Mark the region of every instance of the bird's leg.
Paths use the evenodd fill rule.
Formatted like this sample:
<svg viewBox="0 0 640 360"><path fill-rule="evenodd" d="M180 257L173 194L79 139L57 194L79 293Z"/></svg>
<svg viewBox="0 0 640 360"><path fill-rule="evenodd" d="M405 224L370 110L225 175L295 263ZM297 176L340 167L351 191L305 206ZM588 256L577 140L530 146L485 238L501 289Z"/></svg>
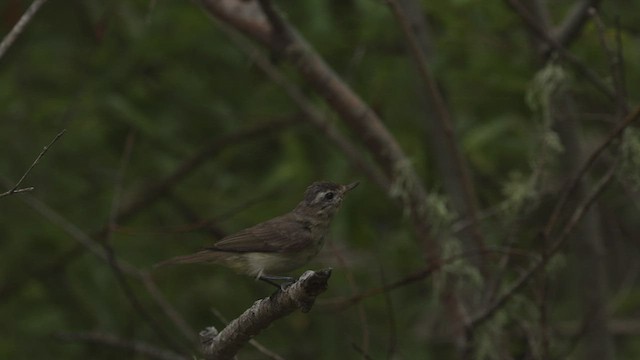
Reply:
<svg viewBox="0 0 640 360"><path fill-rule="evenodd" d="M286 288L296 281L296 279L292 277L282 276L262 275L262 274L258 276L258 279L266 282L270 284L279 288L279 289L284 291ZM278 281L282 281L279 284Z"/></svg>

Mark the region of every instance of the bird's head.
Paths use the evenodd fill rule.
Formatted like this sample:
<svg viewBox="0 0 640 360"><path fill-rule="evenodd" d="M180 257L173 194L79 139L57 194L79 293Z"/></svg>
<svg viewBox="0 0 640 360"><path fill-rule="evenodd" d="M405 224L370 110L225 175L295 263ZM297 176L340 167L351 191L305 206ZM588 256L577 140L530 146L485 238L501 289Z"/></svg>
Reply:
<svg viewBox="0 0 640 360"><path fill-rule="evenodd" d="M325 181L321 181L312 183L306 190L303 199L298 205L294 211L319 218L331 219L340 207L345 194L357 186L360 182L355 182L347 185L343 185Z"/></svg>

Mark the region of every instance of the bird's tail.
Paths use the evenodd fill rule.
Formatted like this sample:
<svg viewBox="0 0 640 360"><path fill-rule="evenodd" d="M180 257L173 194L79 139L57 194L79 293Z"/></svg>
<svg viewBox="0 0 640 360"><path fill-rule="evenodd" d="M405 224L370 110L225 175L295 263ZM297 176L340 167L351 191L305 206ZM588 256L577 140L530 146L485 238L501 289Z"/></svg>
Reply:
<svg viewBox="0 0 640 360"><path fill-rule="evenodd" d="M184 264L199 263L208 262L216 262L220 257L220 253L215 251L209 250L202 250L196 253L182 256L178 256L158 263L153 266L154 269L165 266L169 265Z"/></svg>

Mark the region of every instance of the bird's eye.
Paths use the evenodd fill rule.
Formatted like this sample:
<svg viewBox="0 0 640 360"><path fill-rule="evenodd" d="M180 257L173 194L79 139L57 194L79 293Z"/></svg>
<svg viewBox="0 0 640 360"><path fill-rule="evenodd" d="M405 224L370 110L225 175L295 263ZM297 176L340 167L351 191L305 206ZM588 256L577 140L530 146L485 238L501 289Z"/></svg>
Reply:
<svg viewBox="0 0 640 360"><path fill-rule="evenodd" d="M329 192L325 194L324 197L325 200L330 200L334 198L334 194L333 192Z"/></svg>

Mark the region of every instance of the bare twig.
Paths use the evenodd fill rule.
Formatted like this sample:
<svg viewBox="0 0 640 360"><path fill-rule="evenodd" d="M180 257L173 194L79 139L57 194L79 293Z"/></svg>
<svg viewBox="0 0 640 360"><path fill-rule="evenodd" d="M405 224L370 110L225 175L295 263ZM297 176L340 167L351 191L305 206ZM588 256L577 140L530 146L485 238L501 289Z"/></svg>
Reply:
<svg viewBox="0 0 640 360"><path fill-rule="evenodd" d="M172 351L165 349L161 349L154 345L139 341L135 341L123 339L114 335L100 332L88 332L78 333L60 332L55 334L56 337L62 340L68 341L93 343L132 351L137 354L142 354L149 358L161 360L186 360L190 358L172 352Z"/></svg>
<svg viewBox="0 0 640 360"><path fill-rule="evenodd" d="M555 225L559 219L561 212L569 199L577 189L581 180L593 165L595 161L609 145L623 133L625 129L640 117L640 106L631 113L626 116L609 134L603 141L590 155L585 162L576 173L571 181L569 181L556 204L547 224L544 231L545 236L549 236Z"/></svg>
<svg viewBox="0 0 640 360"><path fill-rule="evenodd" d="M109 263L109 258L102 246L90 236L60 214L35 198L27 196L21 199L48 220L59 227L83 247L107 264ZM167 316L178 328L182 330L185 338L191 341L194 341L193 331L188 329L185 322L175 310L170 305L161 292L157 291L149 291L151 298L157 303ZM114 264L124 273L143 282L148 289L155 288L155 285L147 273L140 270L131 264L121 259L113 259ZM74 251L73 255L80 253Z"/></svg>
<svg viewBox="0 0 640 360"><path fill-rule="evenodd" d="M149 294L172 322L182 333L185 338L193 342L197 342L197 335L184 318L169 302L158 288L155 282L148 271L140 271L141 279Z"/></svg>
<svg viewBox="0 0 640 360"><path fill-rule="evenodd" d="M462 200L464 208L458 210L471 221L471 236L477 248L482 250L485 246L479 224L475 190L471 180L468 167L458 145L455 135L453 120L448 106L437 82L433 75L426 55L420 45L419 40L412 27L404 10L397 0L386 0L401 28L421 78L428 92L435 109L435 120L444 135L444 142L455 173L455 181L460 184L457 190L462 193Z"/></svg>
<svg viewBox="0 0 640 360"><path fill-rule="evenodd" d="M553 36L556 41L563 46L568 47L571 42L577 38L589 18L589 10L593 8L597 8L601 2L601 0L577 0L562 21L558 28L553 31Z"/></svg>
<svg viewBox="0 0 640 360"><path fill-rule="evenodd" d="M619 16L617 16L615 20L615 69L614 82L619 100L619 107L621 111L628 111L628 104L627 100L628 96L626 82L625 60L624 56Z"/></svg>
<svg viewBox="0 0 640 360"><path fill-rule="evenodd" d="M385 293L407 285L422 281L438 270L445 266L468 257L475 256L483 256L488 253L507 253L513 255L526 256L530 256L530 254L514 249L494 248L488 248L481 251L476 250L463 252L441 260L433 260L430 265L422 269L409 274L400 279L382 286L366 290L348 297L344 297L323 301L322 305L327 306L335 311L341 311L358 303L365 299Z"/></svg>
<svg viewBox="0 0 640 360"><path fill-rule="evenodd" d="M527 9L517 0L506 0L507 4L522 18L524 22L533 32L537 36L546 43L565 60L572 65L575 70L583 76L608 98L615 101L615 93L608 84L603 81L594 71L590 69L578 58L570 52L560 43L549 35L538 23L531 15Z"/></svg>
<svg viewBox="0 0 640 360"><path fill-rule="evenodd" d="M67 131L64 129L59 133L57 134L51 142L47 145L42 150L31 165L18 181L13 188L6 192L0 194L0 198L6 196L14 194L28 191L32 191L35 187L19 188L22 183L35 166L37 165L40 160L47 152L52 145L56 143L61 136Z"/></svg>
<svg viewBox="0 0 640 360"><path fill-rule="evenodd" d="M330 248L337 260L340 267L341 268L346 270L344 272L353 296L358 292L358 289L354 275L350 268L348 267L343 255L342 255L340 250L337 248L333 242L329 242ZM365 353L369 348L369 338L370 340L369 327L367 317L365 310L363 306L358 306L357 311L358 316L362 333L361 347Z"/></svg>
<svg viewBox="0 0 640 360"><path fill-rule="evenodd" d="M353 341L351 344L353 349L360 355L361 355L363 359L368 360L373 360L371 356L363 349L355 343Z"/></svg>
<svg viewBox="0 0 640 360"><path fill-rule="evenodd" d="M125 140L125 144L120 166L116 176L112 201L108 222L106 235L102 244L109 266L113 272L117 281L130 305L141 318L148 323L154 331L166 344L170 345L174 350L178 350L181 346L165 330L154 316L147 310L133 290L123 272L116 262L116 255L111 242L112 231L117 227L117 216L123 187L125 172L130 160L135 138L135 134L132 130ZM140 280L146 279L138 273Z"/></svg>
<svg viewBox="0 0 640 360"><path fill-rule="evenodd" d="M0 44L0 59L2 58L9 48L15 41L20 34L31 20L36 13L40 8L47 0L34 0L33 2L14 26L9 33L5 36Z"/></svg>
<svg viewBox="0 0 640 360"><path fill-rule="evenodd" d="M627 98L624 79L623 62L621 43L619 40L619 32L616 31L615 45L612 46L607 35L607 29L603 21L598 12L595 8L589 8L589 14L593 19L597 29L601 45L607 57L609 64L610 73L612 78L616 95L616 101L618 108L619 114L625 115L628 113L629 109L627 102Z"/></svg>
<svg viewBox="0 0 640 360"><path fill-rule="evenodd" d="M549 248L546 256L534 262L532 266L513 283L511 287L495 300L486 308L472 318L468 325L470 329L476 328L490 318L500 309L518 292L533 278L533 276L546 266L548 260L559 251L569 237L572 231L602 192L613 177L616 167L615 163L595 186L592 192L586 196L584 202L578 206L555 241Z"/></svg>
<svg viewBox="0 0 640 360"><path fill-rule="evenodd" d="M390 292L384 292L385 305L388 315L388 339L387 359L394 359L397 349L397 343L398 339L397 332L397 325L396 318ZM380 270L380 276L382 284L386 283L383 267L381 265Z"/></svg>
<svg viewBox="0 0 640 360"><path fill-rule="evenodd" d="M119 223L129 218L143 208L156 201L192 173L213 156L229 146L238 144L243 141L248 141L263 137L267 134L278 132L295 123L294 121L287 119L266 123L223 136L211 143L183 162L170 174L164 177L157 182L148 185L135 196L132 201L122 206L119 210L115 220Z"/></svg>
<svg viewBox="0 0 640 360"><path fill-rule="evenodd" d="M257 47L251 44L239 35L237 31L213 17L214 22L234 43L241 50L276 84L280 86L302 112L305 120L322 132L346 157L351 163L355 167L364 173L366 177L382 189L388 190L390 184L388 179L360 153L359 149L331 123L302 91L289 80L286 77Z"/></svg>
<svg viewBox="0 0 640 360"><path fill-rule="evenodd" d="M279 291L268 297L257 301L241 315L233 321L220 332L211 327L204 330L200 333L203 350L206 359L226 360L231 358L252 338L276 320L300 309L304 312L309 312L317 296L326 290L331 269L316 272L312 271L307 271L294 283L283 291Z"/></svg>

